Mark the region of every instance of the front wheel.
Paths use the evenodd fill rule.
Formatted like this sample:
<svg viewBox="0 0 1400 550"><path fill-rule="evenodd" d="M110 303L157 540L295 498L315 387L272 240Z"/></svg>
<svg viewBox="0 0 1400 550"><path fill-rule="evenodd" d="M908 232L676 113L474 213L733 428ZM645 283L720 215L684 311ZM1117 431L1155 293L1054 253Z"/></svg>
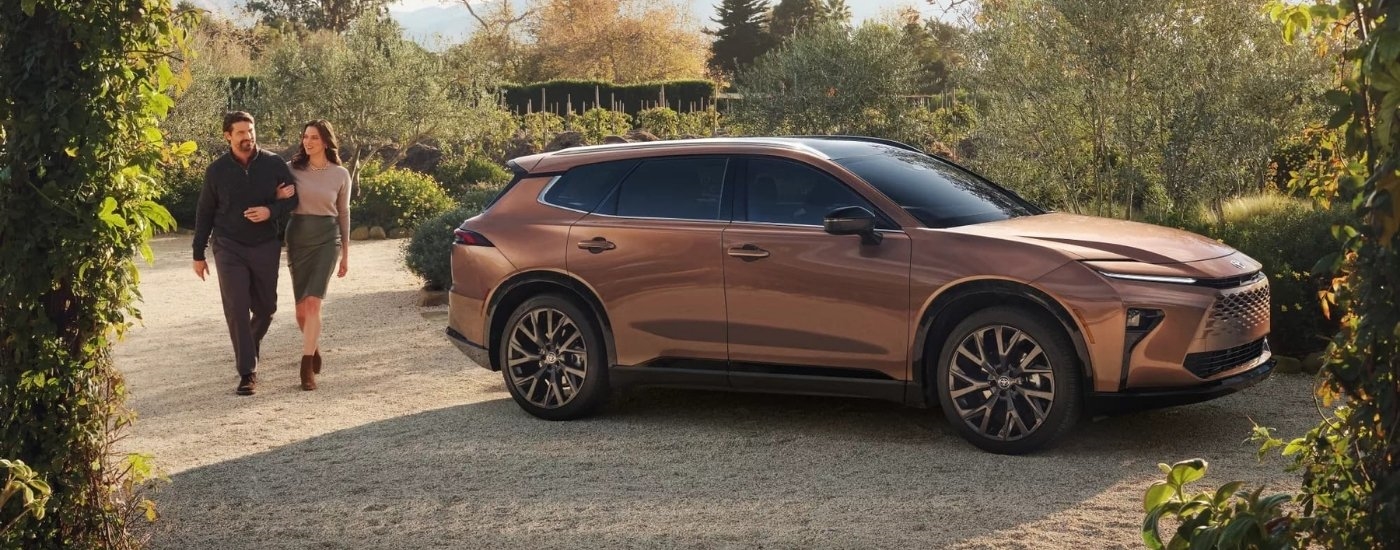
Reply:
<svg viewBox="0 0 1400 550"><path fill-rule="evenodd" d="M507 389L520 407L532 415L549 420L567 420L586 416L606 402L609 389L606 353L601 332L593 316L570 300L558 295L546 294L526 300L513 313L505 325L506 331L501 338L498 352Z"/></svg>
<svg viewBox="0 0 1400 550"><path fill-rule="evenodd" d="M1015 307L995 307L976 312L957 324L943 345L934 374L939 402L946 418L965 439L987 451L1004 454L1022 454L1036 450L1063 436L1072 428L1080 413L1080 380L1070 342L1062 329L1037 312Z"/></svg>

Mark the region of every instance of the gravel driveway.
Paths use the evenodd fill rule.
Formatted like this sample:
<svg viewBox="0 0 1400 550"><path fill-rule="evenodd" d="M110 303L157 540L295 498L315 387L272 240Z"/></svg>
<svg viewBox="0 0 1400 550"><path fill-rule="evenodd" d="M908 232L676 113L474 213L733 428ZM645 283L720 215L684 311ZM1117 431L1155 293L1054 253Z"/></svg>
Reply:
<svg viewBox="0 0 1400 550"><path fill-rule="evenodd" d="M558 424L529 417L509 399L499 375L473 366L443 337L446 309L415 306L417 280L400 266L398 241L354 242L349 277L333 280L325 306L324 370L316 392L297 388L300 345L286 270L255 397L234 396L237 379L214 280L200 282L189 268L188 235L156 239L157 264L142 268L143 322L116 349L116 362L129 378L130 404L141 416L123 446L154 455L172 481L154 494L161 513L152 547L174 549L387 548L1140 548L1141 492L1160 475L1155 464L1200 456L1212 462L1206 486L1235 478L1285 491L1299 483L1276 455L1260 463L1247 439L1253 417L1291 438L1315 424L1308 375L1278 375L1245 392L1210 403L1086 422L1063 444L1034 456L1008 457L983 453L955 436L938 413L867 400L638 389L617 396L599 416Z"/></svg>

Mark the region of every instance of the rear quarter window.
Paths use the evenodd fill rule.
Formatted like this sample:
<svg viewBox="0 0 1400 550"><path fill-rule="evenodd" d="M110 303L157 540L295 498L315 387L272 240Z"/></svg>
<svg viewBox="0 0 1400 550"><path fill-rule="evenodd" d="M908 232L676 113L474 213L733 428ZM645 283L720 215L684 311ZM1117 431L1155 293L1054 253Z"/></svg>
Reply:
<svg viewBox="0 0 1400 550"><path fill-rule="evenodd" d="M574 167L562 175L547 188L541 198L542 202L555 206L585 212L592 212L612 190L622 178L636 166L637 160L626 160L593 164Z"/></svg>

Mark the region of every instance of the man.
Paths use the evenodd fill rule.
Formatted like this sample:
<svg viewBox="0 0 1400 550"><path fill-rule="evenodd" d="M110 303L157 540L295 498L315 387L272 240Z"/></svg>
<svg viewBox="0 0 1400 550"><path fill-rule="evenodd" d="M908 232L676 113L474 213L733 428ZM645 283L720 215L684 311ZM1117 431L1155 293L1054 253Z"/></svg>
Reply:
<svg viewBox="0 0 1400 550"><path fill-rule="evenodd" d="M293 191L294 179L286 163L277 155L257 147L253 116L240 111L226 114L223 123L224 136L230 146L230 152L213 161L207 169L203 189L198 203L193 248L193 270L203 281L208 271L205 255L206 244L212 244L224 312L241 381L235 390L238 395L253 395L255 388L260 344L269 327L276 308L276 292L281 249L275 220L296 208L298 199Z"/></svg>

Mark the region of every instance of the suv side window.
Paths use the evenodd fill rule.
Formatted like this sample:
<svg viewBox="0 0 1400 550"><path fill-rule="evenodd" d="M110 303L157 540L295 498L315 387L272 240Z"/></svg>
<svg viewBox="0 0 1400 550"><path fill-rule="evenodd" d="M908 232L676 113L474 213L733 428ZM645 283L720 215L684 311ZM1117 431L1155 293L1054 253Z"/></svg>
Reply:
<svg viewBox="0 0 1400 550"><path fill-rule="evenodd" d="M585 212L592 212L612 190L620 179L636 165L636 161L627 160L593 164L574 167L554 181L540 199L547 204Z"/></svg>
<svg viewBox="0 0 1400 550"><path fill-rule="evenodd" d="M721 220L724 183L728 159L720 157L695 157L691 158L668 158L645 160L625 179L618 190L615 212L616 216L697 220Z"/></svg>
<svg viewBox="0 0 1400 550"><path fill-rule="evenodd" d="M750 158L747 165L746 178L746 213L748 221L754 222L822 226L824 218L832 209L848 206L861 206L876 212L870 204L840 181L810 166L790 161L759 158Z"/></svg>

